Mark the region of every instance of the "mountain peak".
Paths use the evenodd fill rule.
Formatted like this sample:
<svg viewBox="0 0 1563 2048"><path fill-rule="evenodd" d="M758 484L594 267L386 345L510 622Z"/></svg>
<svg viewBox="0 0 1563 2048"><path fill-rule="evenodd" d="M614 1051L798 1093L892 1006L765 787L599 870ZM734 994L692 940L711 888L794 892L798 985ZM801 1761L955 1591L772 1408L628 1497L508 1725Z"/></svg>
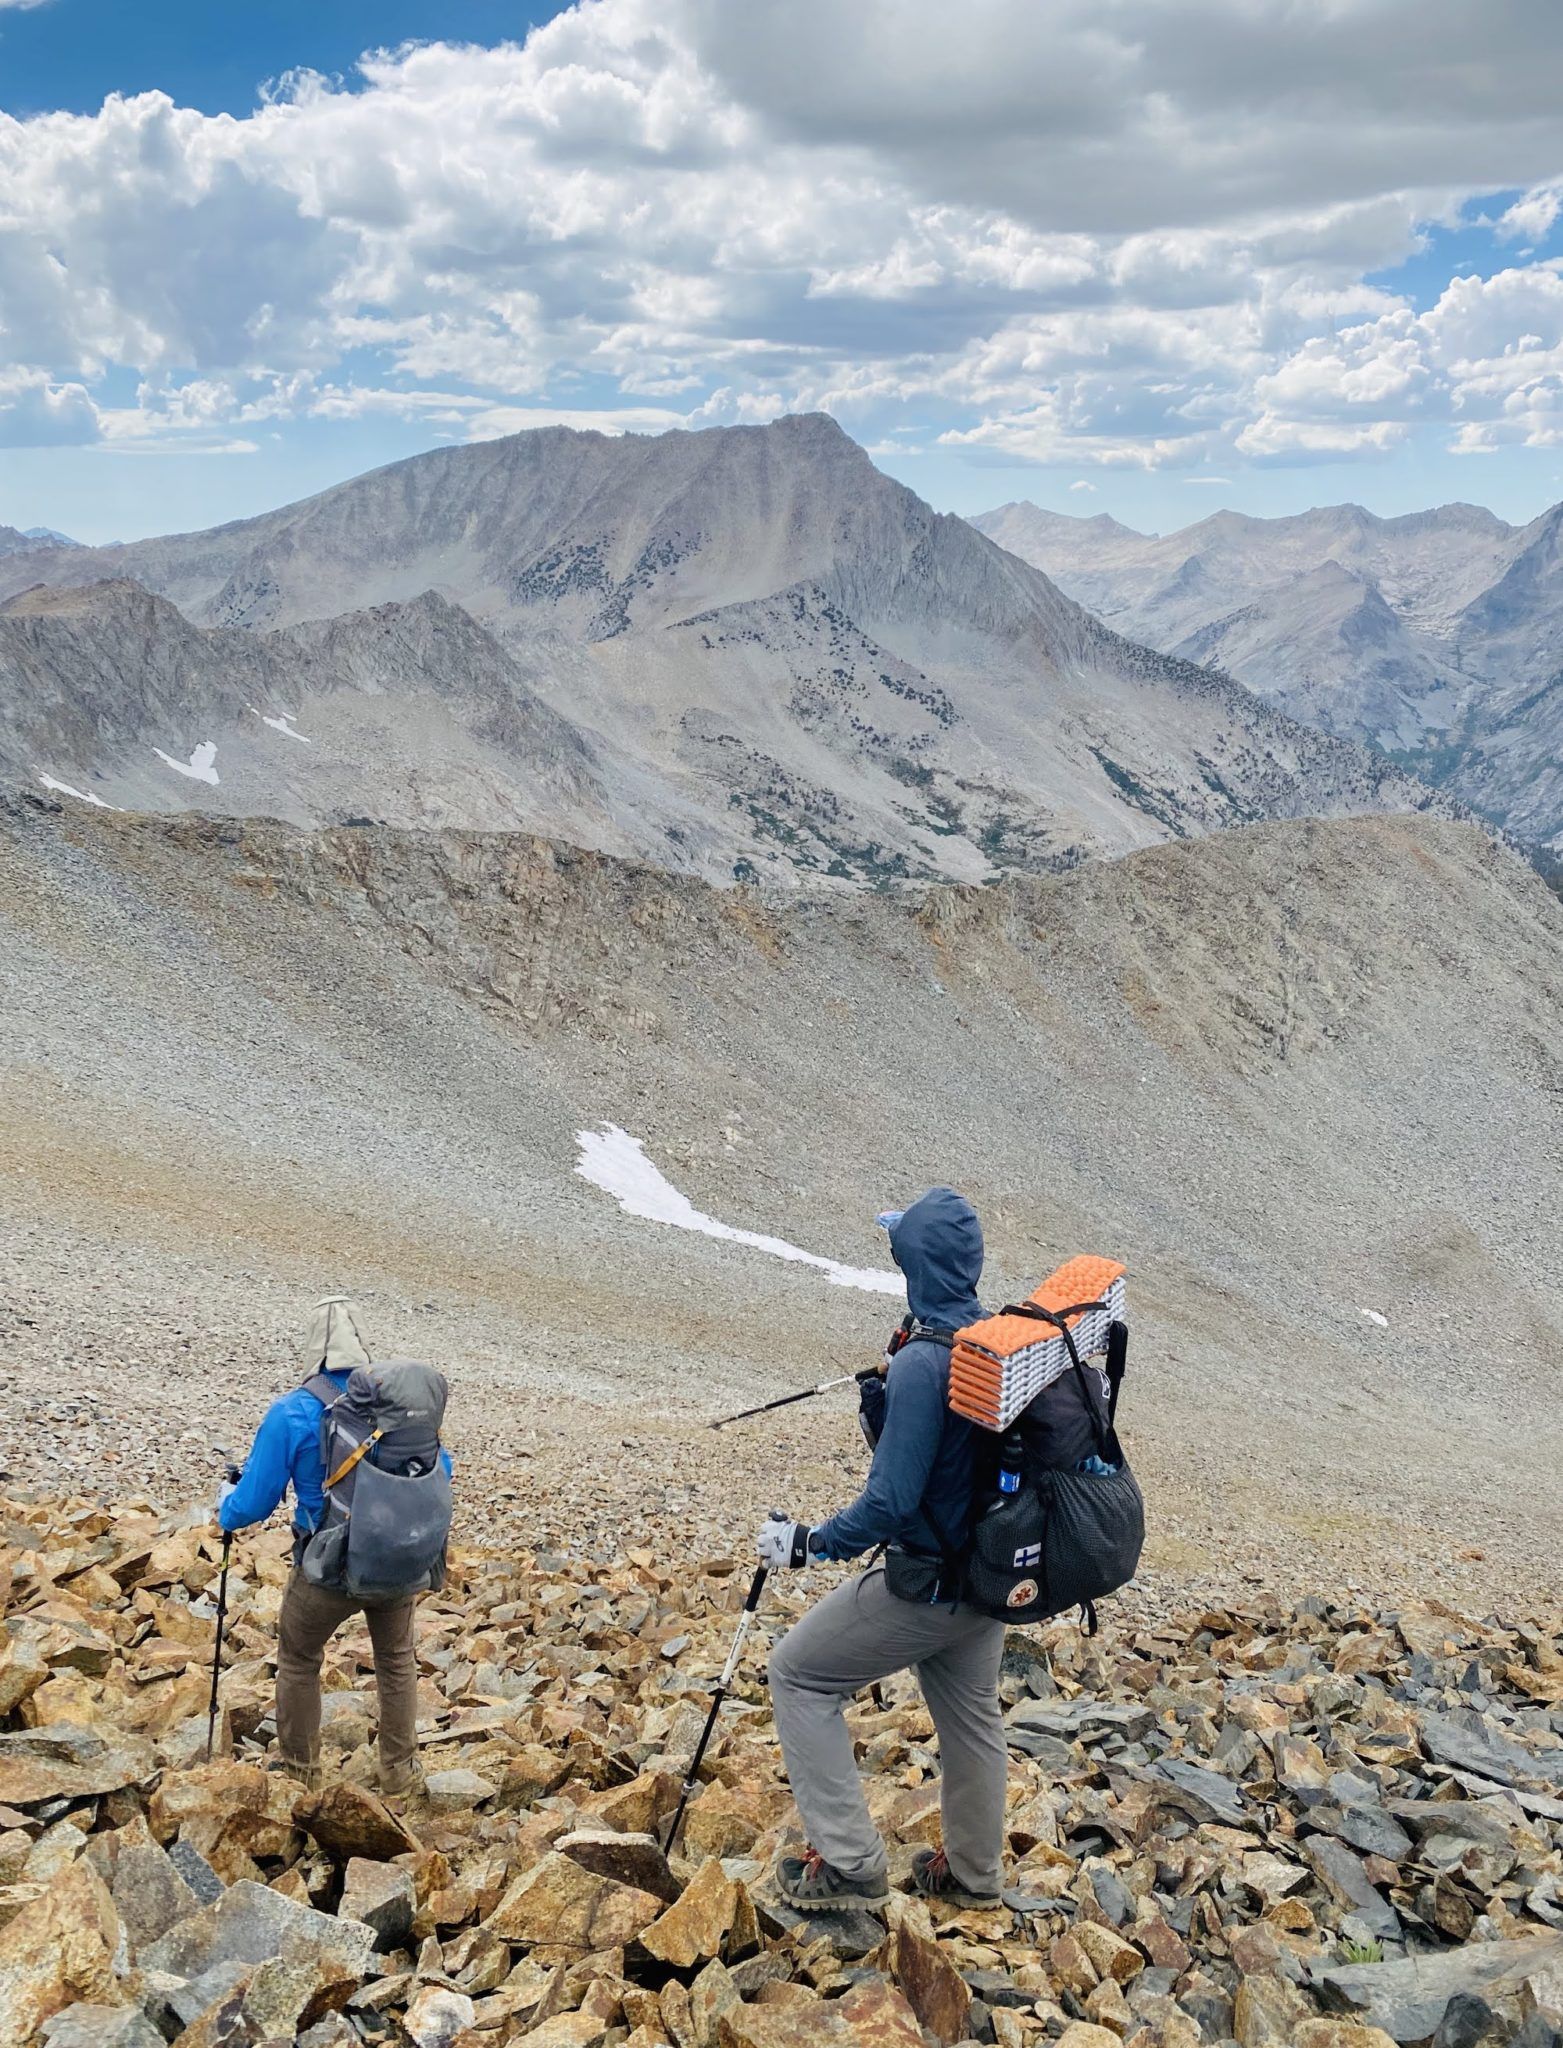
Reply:
<svg viewBox="0 0 1563 2048"><path fill-rule="evenodd" d="M82 617L134 608L149 611L165 611L172 619L180 619L176 607L132 578L119 576L76 585L52 585L41 582L30 585L0 605L0 616L13 619Z"/></svg>

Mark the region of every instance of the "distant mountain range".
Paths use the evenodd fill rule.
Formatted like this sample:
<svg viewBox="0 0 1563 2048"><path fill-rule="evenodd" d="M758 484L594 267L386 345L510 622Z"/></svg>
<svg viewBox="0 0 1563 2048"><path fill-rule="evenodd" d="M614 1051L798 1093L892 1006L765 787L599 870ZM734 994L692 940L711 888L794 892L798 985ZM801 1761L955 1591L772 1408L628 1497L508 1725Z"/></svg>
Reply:
<svg viewBox="0 0 1563 2048"><path fill-rule="evenodd" d="M1563 504L1518 528L1479 507L1457 504L1386 520L1350 504L1269 520L1224 511L1169 536L1143 535L1106 516L1075 518L1022 502L1004 506L975 519L978 529L1046 574L1117 630L1164 651L1229 673L1292 715L1348 739L1369 741L1502 823L1522 839L1563 857Z"/></svg>
<svg viewBox="0 0 1563 2048"><path fill-rule="evenodd" d="M36 553L42 550L77 547L79 543L53 529L39 526L23 530L0 524L0 557Z"/></svg>
<svg viewBox="0 0 1563 2048"><path fill-rule="evenodd" d="M1298 722L1224 676L1123 640L1013 553L884 476L831 419L814 414L756 427L634 438L553 428L414 457L277 512L207 531L108 548L26 547L1 556L0 762L15 778L130 808L265 813L308 824L355 820L535 829L721 878L827 876L858 882L1064 868L1090 856L1268 817L1425 808L1437 800L1381 755Z"/></svg>

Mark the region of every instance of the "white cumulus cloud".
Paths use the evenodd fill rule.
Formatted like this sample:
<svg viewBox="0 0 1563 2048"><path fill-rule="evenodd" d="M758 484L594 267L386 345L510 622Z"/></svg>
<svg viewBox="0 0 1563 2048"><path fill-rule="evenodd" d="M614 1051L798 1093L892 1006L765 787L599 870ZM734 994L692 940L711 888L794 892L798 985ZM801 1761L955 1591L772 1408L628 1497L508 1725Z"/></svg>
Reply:
<svg viewBox="0 0 1563 2048"><path fill-rule="evenodd" d="M1555 271L1516 259L1501 290L1445 294L1434 318L1366 279L1414 255L1428 231L1485 198L1507 243L1541 242L1563 212L1563 17L1529 7L1423 0L1408 36L1403 0L1187 0L1048 0L855 0L580 0L519 43L417 46L369 55L347 82L296 72L243 118L208 117L159 93L109 99L97 113L0 120L0 441L100 439L113 448L231 448L256 421L392 413L458 436L592 413L600 398L608 427L651 427L826 406L853 420L895 406L973 457L1081 465L1193 466L1219 450L1271 461L1383 452L1410 423L1443 418L1470 443L1551 435ZM128 369L141 381L135 405L105 403L103 381Z"/></svg>

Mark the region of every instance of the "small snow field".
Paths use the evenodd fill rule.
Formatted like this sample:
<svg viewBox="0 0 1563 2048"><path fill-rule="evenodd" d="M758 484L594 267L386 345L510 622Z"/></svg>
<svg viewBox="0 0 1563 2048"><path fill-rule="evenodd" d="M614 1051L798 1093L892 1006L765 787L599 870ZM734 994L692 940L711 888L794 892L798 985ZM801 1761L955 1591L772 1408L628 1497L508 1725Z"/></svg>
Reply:
<svg viewBox="0 0 1563 2048"><path fill-rule="evenodd" d="M219 786L219 777L215 768L216 744L207 740L197 745L187 761L179 761L160 748L154 746L152 751L168 766L183 776L215 786Z"/></svg>
<svg viewBox="0 0 1563 2048"><path fill-rule="evenodd" d="M754 1248L785 1261L804 1264L820 1270L831 1284L895 1296L904 1293L905 1281L898 1272L852 1267L825 1256L807 1251L773 1236L730 1226L697 1210L646 1156L642 1142L609 1122L597 1130L577 1133L579 1156L576 1172L615 1198L624 1213Z"/></svg>
<svg viewBox="0 0 1563 2048"><path fill-rule="evenodd" d="M35 771L40 784L48 791L67 796L101 809L114 809L105 800L95 794L82 791L40 769Z"/></svg>
<svg viewBox="0 0 1563 2048"><path fill-rule="evenodd" d="M277 716L261 714L262 723L273 730L291 739L304 744L313 744L313 740L294 729L292 714L284 712Z"/></svg>

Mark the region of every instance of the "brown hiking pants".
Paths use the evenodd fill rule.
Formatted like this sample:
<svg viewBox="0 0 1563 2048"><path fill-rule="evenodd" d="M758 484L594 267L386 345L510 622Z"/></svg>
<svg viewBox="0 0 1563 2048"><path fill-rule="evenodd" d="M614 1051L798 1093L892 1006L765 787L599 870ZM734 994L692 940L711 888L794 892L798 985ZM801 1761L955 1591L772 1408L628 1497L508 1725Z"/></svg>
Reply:
<svg viewBox="0 0 1563 2048"><path fill-rule="evenodd" d="M279 1616L276 1711L278 1749L285 1764L308 1769L320 1762L321 1668L326 1645L345 1621L362 1612L372 1641L379 1709L378 1740L381 1782L390 1785L406 1775L416 1755L416 1661L414 1647L415 1596L391 1606L364 1607L348 1595L313 1586L296 1567L288 1582Z"/></svg>

